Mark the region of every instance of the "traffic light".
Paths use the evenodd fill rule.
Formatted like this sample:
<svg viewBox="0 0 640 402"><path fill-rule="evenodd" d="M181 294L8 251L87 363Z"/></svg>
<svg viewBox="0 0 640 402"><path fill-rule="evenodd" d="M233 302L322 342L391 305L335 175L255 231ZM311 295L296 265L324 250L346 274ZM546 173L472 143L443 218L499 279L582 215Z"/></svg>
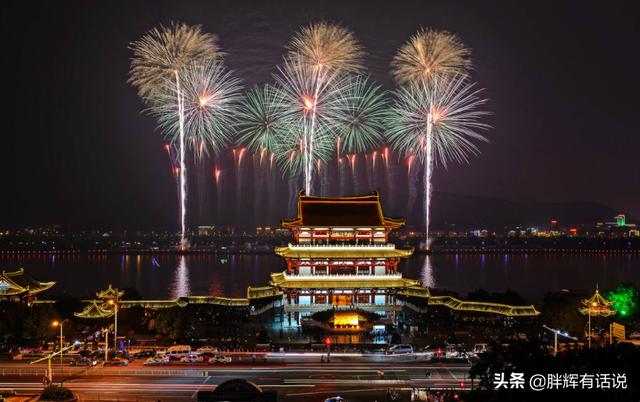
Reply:
<svg viewBox="0 0 640 402"><path fill-rule="evenodd" d="M460 381L459 384L460 388L464 388L465 383L463 382L465 381Z"/></svg>
<svg viewBox="0 0 640 402"><path fill-rule="evenodd" d="M330 347L331 343L331 338L327 337L326 337L324 342L326 347Z"/></svg>

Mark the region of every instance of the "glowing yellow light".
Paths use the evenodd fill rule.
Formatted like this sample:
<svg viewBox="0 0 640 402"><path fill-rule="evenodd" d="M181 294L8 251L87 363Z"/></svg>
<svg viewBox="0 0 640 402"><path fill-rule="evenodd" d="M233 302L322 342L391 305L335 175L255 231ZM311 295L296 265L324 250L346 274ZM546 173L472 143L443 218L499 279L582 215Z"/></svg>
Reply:
<svg viewBox="0 0 640 402"><path fill-rule="evenodd" d="M114 300L110 299L111 300L108 300L107 304L112 305L114 305Z"/></svg>
<svg viewBox="0 0 640 402"><path fill-rule="evenodd" d="M56 320L52 322L52 326L55 327L56 327L60 324L59 321Z"/></svg>
<svg viewBox="0 0 640 402"><path fill-rule="evenodd" d="M314 100L312 97L308 96L303 96L303 99L302 99L305 110L312 110L314 107Z"/></svg>
<svg viewBox="0 0 640 402"><path fill-rule="evenodd" d="M345 326L343 325L352 326L357 326L359 325L359 321L358 314L356 313L351 313L343 314L345 313L340 314L336 313L334 316L334 325L337 326Z"/></svg>
<svg viewBox="0 0 640 402"><path fill-rule="evenodd" d="M211 105L213 99L213 95L207 95L205 94L199 97L199 104L201 108L204 108L210 106L210 103Z"/></svg>

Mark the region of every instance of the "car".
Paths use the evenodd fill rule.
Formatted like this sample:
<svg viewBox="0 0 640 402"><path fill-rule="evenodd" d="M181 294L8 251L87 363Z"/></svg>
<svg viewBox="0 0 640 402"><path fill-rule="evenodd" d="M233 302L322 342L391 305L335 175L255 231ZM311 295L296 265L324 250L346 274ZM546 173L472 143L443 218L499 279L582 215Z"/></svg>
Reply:
<svg viewBox="0 0 640 402"><path fill-rule="evenodd" d="M130 363L128 359L120 358L114 358L114 359L103 362L103 366L105 367L110 366L126 366Z"/></svg>
<svg viewBox="0 0 640 402"><path fill-rule="evenodd" d="M387 351L387 354L410 354L414 353L412 345L404 344L398 344L400 345L395 345L390 347Z"/></svg>
<svg viewBox="0 0 640 402"><path fill-rule="evenodd" d="M192 351L190 346L188 345L176 345L169 347L166 354L172 359L176 359L178 360L184 357L186 357L192 355Z"/></svg>
<svg viewBox="0 0 640 402"><path fill-rule="evenodd" d="M227 364L232 362L232 361L231 357L220 355L215 355L210 358L209 358L208 362L211 364L217 364L215 363L222 364Z"/></svg>
<svg viewBox="0 0 640 402"><path fill-rule="evenodd" d="M168 365L170 361L168 357L162 357L154 356L156 357L151 357L146 360L143 364L146 366L153 365Z"/></svg>
<svg viewBox="0 0 640 402"><path fill-rule="evenodd" d="M139 351L133 354L133 358L135 359L148 358L156 356L156 352L153 350L142 350L144 351Z"/></svg>
<svg viewBox="0 0 640 402"><path fill-rule="evenodd" d="M326 398L324 402L345 402L347 401L343 398L339 396L334 396L336 397L332 397Z"/></svg>
<svg viewBox="0 0 640 402"><path fill-rule="evenodd" d="M216 353L218 352L218 348L216 347L206 345L199 348L196 351L197 354L211 354Z"/></svg>
<svg viewBox="0 0 640 402"><path fill-rule="evenodd" d="M179 361L182 363L199 363L204 361L204 358L201 356L192 354L192 355L182 357Z"/></svg>
<svg viewBox="0 0 640 402"><path fill-rule="evenodd" d="M79 358L71 361L69 364L71 366L80 366L91 367L97 365L97 360L92 359L82 357L84 358Z"/></svg>

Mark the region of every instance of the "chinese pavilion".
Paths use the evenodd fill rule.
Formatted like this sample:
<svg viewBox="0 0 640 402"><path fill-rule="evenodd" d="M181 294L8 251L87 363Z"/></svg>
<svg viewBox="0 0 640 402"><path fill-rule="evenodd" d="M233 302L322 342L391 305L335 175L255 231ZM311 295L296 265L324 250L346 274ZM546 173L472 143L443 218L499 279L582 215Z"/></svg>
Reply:
<svg viewBox="0 0 640 402"><path fill-rule="evenodd" d="M271 274L271 285L284 293L284 310L290 314L294 313L295 322L312 312L330 309L348 310L357 309L373 311L384 316L399 308L395 296L403 289L421 286L419 281L404 278L397 268L401 258L407 258L413 253L413 249L403 250L388 242L390 231L404 226L404 220L384 217L378 193L361 196L331 198L308 196L301 193L298 200L298 212L296 218L282 221L282 226L292 231L294 243L276 248L275 252L286 260L286 271Z"/></svg>
<svg viewBox="0 0 640 402"><path fill-rule="evenodd" d="M0 278L0 300L31 302L35 299L36 295L54 286L56 282L41 282L34 279L25 274L23 268L21 268L17 271L11 272L2 271Z"/></svg>

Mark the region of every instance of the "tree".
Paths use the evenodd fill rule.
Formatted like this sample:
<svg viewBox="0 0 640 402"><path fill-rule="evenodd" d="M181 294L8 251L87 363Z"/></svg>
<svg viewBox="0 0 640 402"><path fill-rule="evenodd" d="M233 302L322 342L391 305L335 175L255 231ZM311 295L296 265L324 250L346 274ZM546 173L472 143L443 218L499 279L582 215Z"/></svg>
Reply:
<svg viewBox="0 0 640 402"><path fill-rule="evenodd" d="M59 320L59 317L54 308L50 305L35 305L28 310L24 321L23 330L23 335L25 339L36 340L41 340L52 336L55 332L52 326L53 320Z"/></svg>
<svg viewBox="0 0 640 402"><path fill-rule="evenodd" d="M554 292L545 294L541 311L540 321L543 324L566 331L573 335L583 334L586 321L586 317L578 313L578 308L580 301L580 295L573 293Z"/></svg>
<svg viewBox="0 0 640 402"><path fill-rule="evenodd" d="M22 329L23 325L24 317L26 313L26 309L25 304L7 301L0 301L0 315L3 319L0 319L0 350L5 351L14 346L18 346L17 343L21 341L23 337Z"/></svg>
<svg viewBox="0 0 640 402"><path fill-rule="evenodd" d="M193 332L191 315L186 308L174 307L167 309L161 310L155 318L155 328L158 333L176 341L186 340L190 339Z"/></svg>

